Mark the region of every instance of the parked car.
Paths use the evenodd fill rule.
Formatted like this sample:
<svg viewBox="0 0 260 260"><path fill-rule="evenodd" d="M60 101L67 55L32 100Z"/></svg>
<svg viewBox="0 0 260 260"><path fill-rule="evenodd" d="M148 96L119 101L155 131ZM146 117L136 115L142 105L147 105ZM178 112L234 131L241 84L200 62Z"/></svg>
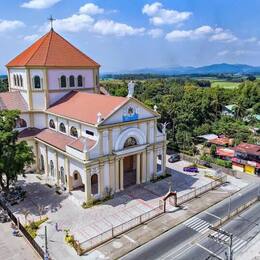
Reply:
<svg viewBox="0 0 260 260"><path fill-rule="evenodd" d="M179 161L180 159L180 155L178 154L173 154L169 157L168 161L169 163L173 163Z"/></svg>
<svg viewBox="0 0 260 260"><path fill-rule="evenodd" d="M210 163L205 161L205 162L202 163L202 166L209 168L212 168L210 164Z"/></svg>
<svg viewBox="0 0 260 260"><path fill-rule="evenodd" d="M191 167L184 167L183 170L184 171L188 172L197 173L199 172L198 168L193 166L189 166Z"/></svg>

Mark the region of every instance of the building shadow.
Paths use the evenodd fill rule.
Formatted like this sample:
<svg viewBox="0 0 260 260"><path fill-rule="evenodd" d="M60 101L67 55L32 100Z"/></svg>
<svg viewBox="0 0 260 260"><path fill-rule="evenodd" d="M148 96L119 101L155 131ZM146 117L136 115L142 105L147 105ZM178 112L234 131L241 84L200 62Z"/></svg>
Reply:
<svg viewBox="0 0 260 260"><path fill-rule="evenodd" d="M29 220L32 216L39 217L47 214L47 212L56 212L62 207L61 202L66 199L69 195L68 193L64 193L58 194L54 186L50 188L50 187L42 183L38 182L27 182L24 180L18 180L17 185L22 187L26 192L26 196L25 199L17 204L10 206L10 209L13 213L25 215L26 210L31 217L27 216Z"/></svg>

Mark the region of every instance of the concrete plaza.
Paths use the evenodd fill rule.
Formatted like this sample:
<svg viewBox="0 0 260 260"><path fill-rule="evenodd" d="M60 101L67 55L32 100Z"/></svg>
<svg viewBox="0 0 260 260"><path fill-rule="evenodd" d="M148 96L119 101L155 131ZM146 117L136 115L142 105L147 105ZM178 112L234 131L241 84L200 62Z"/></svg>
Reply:
<svg viewBox="0 0 260 260"><path fill-rule="evenodd" d="M210 178L204 177L205 171L214 171L210 169L201 169L199 174L189 173L184 173L182 169L191 163L183 161L168 165L168 171L172 176L159 181L130 187L122 192L115 194L114 198L102 204L84 210L80 205L77 195L65 193L58 195L53 188L47 186L33 174L19 180L20 184L27 190L27 198L18 205L12 207L13 212L18 216L23 223L26 221L23 213L26 208L30 213L26 220L32 220L39 219L39 206L43 207L44 211L41 214L47 215L49 219L45 224L48 229L48 238L50 242L49 248L55 259L59 259L59 255L62 248L67 255L76 255L72 248L66 245L64 241L65 236L64 232L56 232L55 225L57 222L59 230L69 229L71 234L80 242L81 242L98 235L116 226L126 222L151 210L159 207L159 201L168 191L170 186L177 191L179 196L189 192L194 189L202 186L211 182ZM40 245L44 246L44 224L38 233L36 240Z"/></svg>

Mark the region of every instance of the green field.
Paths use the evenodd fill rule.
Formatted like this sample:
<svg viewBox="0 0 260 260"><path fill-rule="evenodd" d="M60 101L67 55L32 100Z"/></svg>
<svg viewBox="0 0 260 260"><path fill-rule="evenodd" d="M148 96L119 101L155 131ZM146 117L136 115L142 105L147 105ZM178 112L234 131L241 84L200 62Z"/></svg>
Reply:
<svg viewBox="0 0 260 260"><path fill-rule="evenodd" d="M222 88L233 89L237 88L240 83L238 82L223 81L217 80L211 80L211 86L213 87L217 87L217 86Z"/></svg>

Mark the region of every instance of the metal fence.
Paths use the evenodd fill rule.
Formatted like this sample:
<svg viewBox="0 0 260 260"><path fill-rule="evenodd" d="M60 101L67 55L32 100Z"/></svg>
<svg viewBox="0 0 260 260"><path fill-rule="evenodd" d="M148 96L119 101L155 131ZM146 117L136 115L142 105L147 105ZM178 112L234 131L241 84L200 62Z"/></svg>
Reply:
<svg viewBox="0 0 260 260"><path fill-rule="evenodd" d="M135 227L163 213L164 211L163 202L161 199L159 202L159 206L132 219L119 225L113 227L98 235L88 239L82 242L80 242L81 254L83 254L88 251L109 240ZM225 175L218 179L213 181L212 182L194 190L177 198L178 205L180 205L187 201L192 199L210 190L211 190L227 181L227 176ZM169 203L175 206L173 201L170 197Z"/></svg>
<svg viewBox="0 0 260 260"><path fill-rule="evenodd" d="M103 243L139 225L163 213L163 207L159 206L138 216L130 220L116 226L114 226L110 229L98 235L88 239L80 243L81 253L82 254Z"/></svg>
<svg viewBox="0 0 260 260"><path fill-rule="evenodd" d="M30 235L24 227L20 222L18 224L18 220L15 216L0 198L0 205L7 213L10 218L14 223L15 225L19 224L18 225L19 230L31 245L39 255L43 260L44 258L44 252L43 250L37 243Z"/></svg>
<svg viewBox="0 0 260 260"><path fill-rule="evenodd" d="M225 175L213 181L190 192L179 197L177 197L177 204L180 205L202 194L213 189L218 186L219 186L227 181L227 176Z"/></svg>

